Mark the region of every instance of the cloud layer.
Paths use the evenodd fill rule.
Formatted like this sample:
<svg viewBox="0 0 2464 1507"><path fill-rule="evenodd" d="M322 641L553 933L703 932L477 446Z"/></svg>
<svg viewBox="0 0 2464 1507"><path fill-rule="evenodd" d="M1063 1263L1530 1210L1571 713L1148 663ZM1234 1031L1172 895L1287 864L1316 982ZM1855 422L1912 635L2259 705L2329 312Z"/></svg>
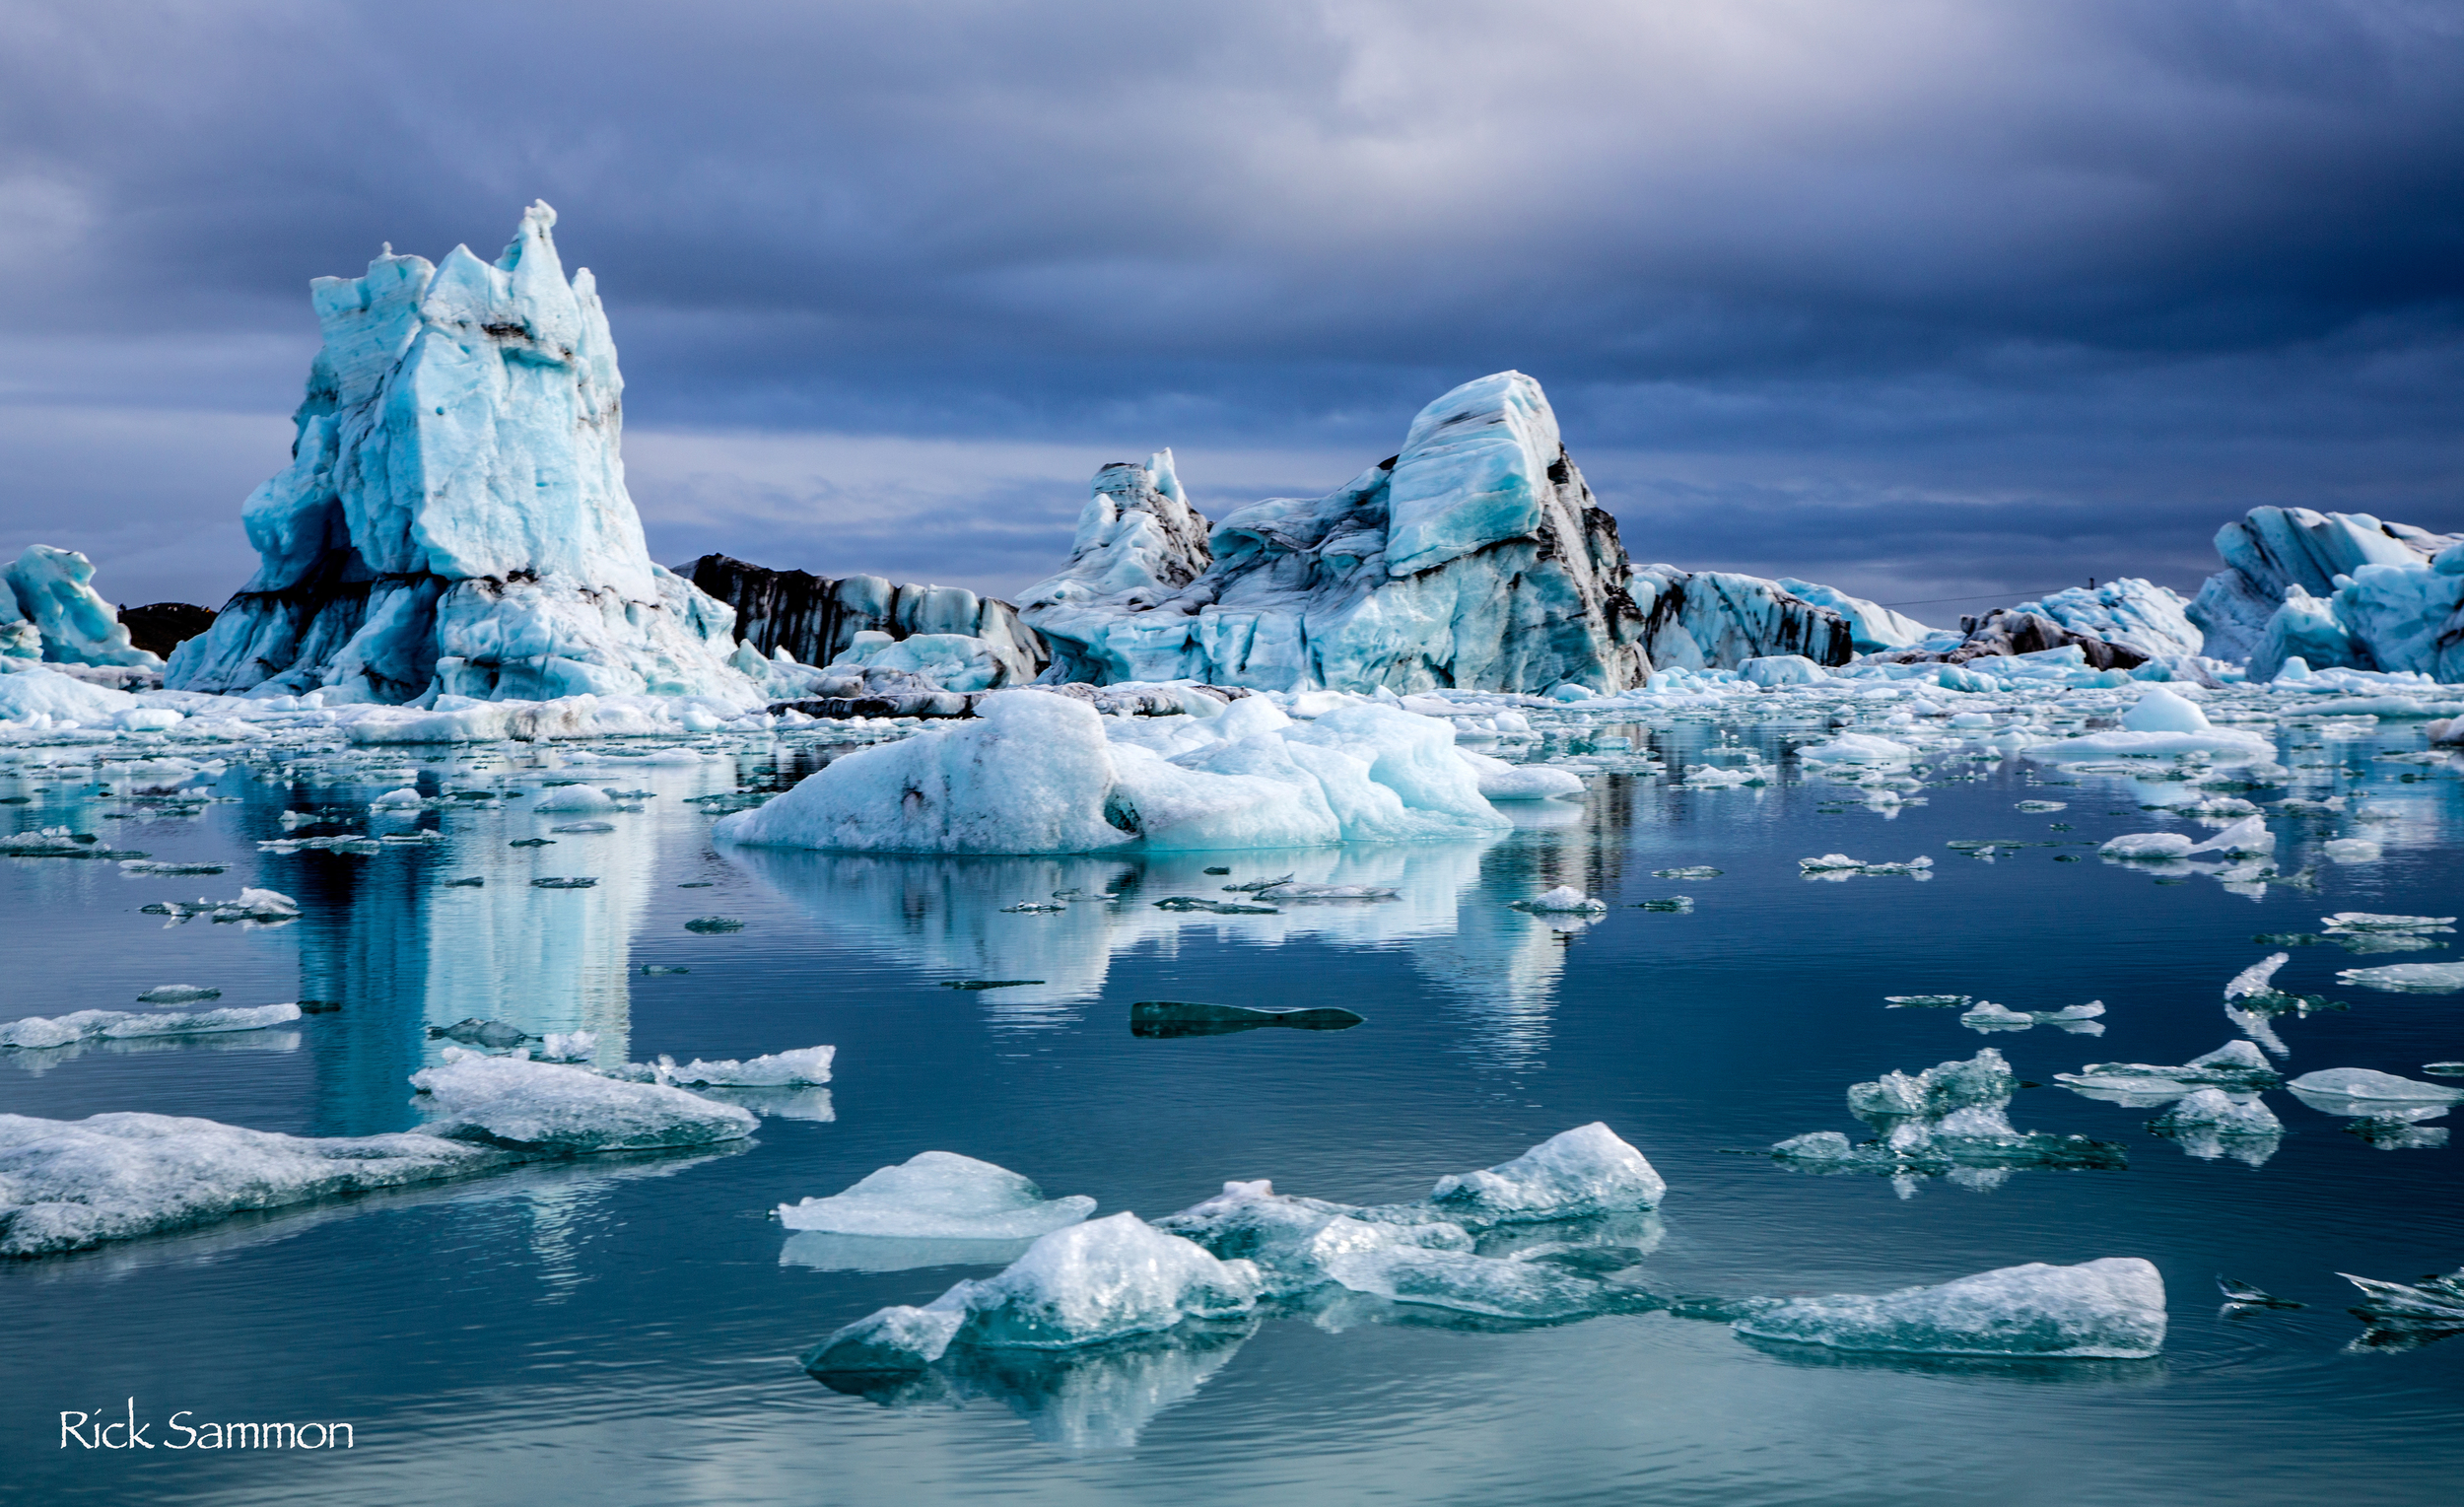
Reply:
<svg viewBox="0 0 2464 1507"><path fill-rule="evenodd" d="M0 545L40 537L94 552L117 595L219 600L245 571L237 501L282 460L282 425L314 343L305 280L358 269L383 240L434 256L460 240L492 254L530 197L556 203L567 262L595 268L626 359L635 490L663 558L721 548L771 562L1016 587L1057 560L1093 464L1173 445L1202 508L1334 485L1392 448L1415 408L1458 380L1516 366L1547 384L1575 451L1642 557L1827 579L1894 600L2027 589L2119 573L2195 583L2216 524L2258 501L2363 509L2436 528L2463 528L2464 30L2451 8L2393 0L2182 0L2182 4L1765 0L1730 4L1263 0L1233 8L1096 3L369 5L253 0L184 7L0 3L12 42L0 65Z"/></svg>

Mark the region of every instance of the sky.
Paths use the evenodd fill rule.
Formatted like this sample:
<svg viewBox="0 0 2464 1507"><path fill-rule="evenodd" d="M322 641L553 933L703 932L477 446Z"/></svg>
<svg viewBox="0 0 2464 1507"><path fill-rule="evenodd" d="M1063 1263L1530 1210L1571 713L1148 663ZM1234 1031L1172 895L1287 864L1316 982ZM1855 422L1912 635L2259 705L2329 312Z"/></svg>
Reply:
<svg viewBox="0 0 2464 1507"><path fill-rule="evenodd" d="M2088 579L2133 575L2195 590L2219 525L2261 503L2362 512L2442 531L2464 529L2464 9L2410 0L1279 0L1160 6L1148 0L361 4L346 0L0 1L0 549L39 540L88 552L106 597L219 604L252 570L239 504L283 463L315 334L308 279L359 273L383 242L435 258L460 241L493 258L534 197L554 204L565 265L593 268L624 362L628 481L659 560L720 550L767 565L1013 590L1059 568L1094 469L1170 445L1195 504L1214 517L1262 496L1323 494L1396 449L1414 412L1458 382L1513 367L1545 384L1569 447L1638 560L1822 580L1936 622Z"/></svg>

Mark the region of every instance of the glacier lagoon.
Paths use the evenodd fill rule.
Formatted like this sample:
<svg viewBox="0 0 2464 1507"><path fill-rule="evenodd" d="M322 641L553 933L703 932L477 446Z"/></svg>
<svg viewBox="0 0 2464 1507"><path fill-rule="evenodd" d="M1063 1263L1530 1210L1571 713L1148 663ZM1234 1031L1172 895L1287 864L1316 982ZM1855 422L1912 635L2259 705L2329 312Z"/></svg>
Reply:
<svg viewBox="0 0 2464 1507"><path fill-rule="evenodd" d="M308 1136L376 1136L421 1123L408 1081L492 1021L534 1040L590 1033L599 1062L724 1061L831 1044L828 1085L710 1091L762 1117L751 1137L670 1152L552 1161L232 1218L0 1267L8 1415L47 1425L7 1473L30 1501L485 1501L589 1493L629 1501L1351 1499L2152 1502L2222 1489L2251 1500L2443 1501L2464 1450L2451 1424L2464 1344L2364 1327L2340 1271L2406 1282L2464 1264L2464 1192L2434 1105L2358 1117L2265 1089L2281 1137L2151 1132L2165 1103L2060 1087L2089 1063L2187 1063L2242 1040L2286 1078L2343 1066L2454 1085L2424 1066L2464 1057L2457 998L2340 981L2344 971L2448 960L2464 823L2455 763L2416 721L2295 717L2261 730L2285 776L2262 789L2200 782L2200 766L2029 761L1981 730L1879 761L1814 715L1792 724L1701 710L1531 713L1540 739L1503 751L1582 773L1583 799L1501 803L1512 826L1460 840L1266 851L961 858L713 846L716 818L855 747L845 733L710 733L551 744L235 750L176 769L125 741L26 752L0 778L7 831L86 834L122 858L0 857L13 984L0 1017L128 1009L167 985L220 991L178 1009L302 1004L271 1028L0 1052L0 1113L62 1120L136 1110ZM1579 1246L1641 1291L1690 1301L1540 1326L1349 1296L1071 1353L1004 1353L917 1387L809 1377L798 1359L844 1325L997 1271L1016 1250L886 1250L783 1227L770 1212L934 1149L985 1159L1115 1213L1162 1218L1244 1179L1348 1204L1391 1204L1596 1121L1646 1154L1669 1187L1657 1209ZM1721 1302L1892 1292L2023 1264L2145 1258L2161 1273L2169 1327L2154 1360L1986 1359L1836 1349L1736 1334ZM1773 1143L1822 1130L1867 1139L1848 1088L1990 1049L2012 1065L2011 1126L2119 1150L2051 1167L1920 1157L1876 1167L1772 1157ZM47 1448L50 1417L133 1399L138 1418L348 1420L355 1447L312 1459ZM1351 1030L1137 1036L1129 1007L1149 998L1360 1012ZM2224 834L2260 801L2273 852L2124 861L2100 851L2125 834ZM150 913L248 888L291 898L298 921ZM1218 911L1282 876L1356 893ZM2307 1307L2221 1312L2220 1272ZM1605 903L1601 913L1515 909L1562 886Z"/></svg>

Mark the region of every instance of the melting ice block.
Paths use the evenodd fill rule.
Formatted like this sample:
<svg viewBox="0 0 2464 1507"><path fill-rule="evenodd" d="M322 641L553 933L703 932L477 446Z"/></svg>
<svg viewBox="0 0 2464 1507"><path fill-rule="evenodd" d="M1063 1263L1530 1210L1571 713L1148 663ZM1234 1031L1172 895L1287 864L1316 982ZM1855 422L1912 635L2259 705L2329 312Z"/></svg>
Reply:
<svg viewBox="0 0 2464 1507"><path fill-rule="evenodd" d="M411 1132L341 1138L310 1138L252 1130L200 1119L119 1112L71 1123L0 1114L0 1256L34 1256L82 1248L212 1220L238 1211L272 1208L324 1197L457 1177L508 1165L516 1158L509 1151Z"/></svg>
<svg viewBox="0 0 2464 1507"><path fill-rule="evenodd" d="M652 1068L652 1079L658 1083L725 1087L773 1087L828 1084L836 1047L826 1045L761 1056L751 1060L708 1062L697 1059L680 1066L664 1056Z"/></svg>
<svg viewBox="0 0 2464 1507"><path fill-rule="evenodd" d="M2344 1101L2364 1106L2379 1105L2401 1108L2464 1103L2464 1091L2370 1069L2348 1067L2317 1070L2294 1078L2286 1086L2306 1100Z"/></svg>
<svg viewBox="0 0 2464 1507"><path fill-rule="evenodd" d="M489 1057L447 1049L445 1063L412 1074L411 1083L429 1096L438 1117L426 1129L428 1134L522 1150L566 1153L698 1145L735 1139L751 1133L758 1122L753 1113L666 1085L618 1081L578 1067L517 1059Z"/></svg>
<svg viewBox="0 0 2464 1507"><path fill-rule="evenodd" d="M1877 1296L1844 1295L1785 1300L1734 1322L1736 1332L1752 1337L1821 1345L1840 1350L1972 1356L2146 1358L2160 1352L2166 1330L2165 1298L2160 1275L2150 1262L2132 1258L2109 1258L2067 1267L2034 1263L1992 1270L1936 1286L1913 1287Z"/></svg>
<svg viewBox="0 0 2464 1507"><path fill-rule="evenodd" d="M1430 1196L1429 1204L1462 1223L1494 1223L1559 1219L1601 1212L1655 1207L1665 1195L1667 1185L1645 1157L1602 1123L1596 1122L1556 1135L1512 1160L1489 1169L1440 1178Z"/></svg>
<svg viewBox="0 0 2464 1507"><path fill-rule="evenodd" d="M132 1012L88 1009L56 1017L31 1017L0 1023L0 1048L36 1049L58 1047L82 1040L168 1037L246 1031L299 1020L303 1012L295 1002L259 1006L224 1008L193 1012Z"/></svg>
<svg viewBox="0 0 2464 1507"><path fill-rule="evenodd" d="M879 1169L839 1194L779 1206L778 1215L789 1230L919 1239L1002 1240L1034 1237L1084 1221L1097 1205L1093 1198L1080 1195L1047 1200L1032 1180L990 1163L944 1151L926 1150L899 1165Z"/></svg>
<svg viewBox="0 0 2464 1507"><path fill-rule="evenodd" d="M2464 990L2464 963L2415 963L2341 970L2338 975L2339 982L2369 988L2404 993L2444 993Z"/></svg>
<svg viewBox="0 0 2464 1507"><path fill-rule="evenodd" d="M2127 834L2110 839L2100 846L2099 853L2107 856L2128 859L2176 858L2188 856L2192 850L2194 840L2186 834L2163 832Z"/></svg>
<svg viewBox="0 0 2464 1507"><path fill-rule="evenodd" d="M2054 1080L2092 1097L2158 1100L2176 1098L2210 1086L2249 1092L2280 1085L2284 1080L2251 1041L2234 1041L2177 1066L2129 1062L2088 1063L2075 1073L2057 1073Z"/></svg>
<svg viewBox="0 0 2464 1507"><path fill-rule="evenodd" d="M2159 1132L2203 1129L2224 1134L2253 1136L2281 1134L2283 1128L2280 1120L2258 1099L2237 1100L2220 1088L2199 1088L2187 1094L2150 1125Z"/></svg>
<svg viewBox="0 0 2464 1507"><path fill-rule="evenodd" d="M1513 908L1539 913L1561 914L1601 914L1608 910L1606 903L1586 895L1580 890L1571 886L1559 886L1534 898L1512 903Z"/></svg>
<svg viewBox="0 0 2464 1507"><path fill-rule="evenodd" d="M1237 1318L1254 1310L1260 1286L1256 1267L1244 1261L1223 1262L1192 1243L1123 1213L1059 1229L1040 1238L1017 1262L992 1278L959 1283L927 1306L887 1308L837 1332L804 1357L805 1368L817 1372L920 1369L937 1359L954 1343L987 1348L1058 1349L1088 1345L1170 1329L1190 1320Z"/></svg>

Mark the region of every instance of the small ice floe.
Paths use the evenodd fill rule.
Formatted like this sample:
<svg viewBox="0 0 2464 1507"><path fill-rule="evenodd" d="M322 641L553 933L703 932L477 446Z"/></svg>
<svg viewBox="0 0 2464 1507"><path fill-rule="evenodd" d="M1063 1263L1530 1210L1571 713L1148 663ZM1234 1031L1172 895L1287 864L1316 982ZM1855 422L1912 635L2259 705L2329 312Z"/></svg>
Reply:
<svg viewBox="0 0 2464 1507"><path fill-rule="evenodd" d="M1857 1144L1838 1131L1814 1131L1773 1144L1766 1154L1803 1171L1879 1173L1911 1178L1901 1185L1903 1198L1914 1191L1913 1177L1949 1175L1970 1186L1989 1187L2012 1169L2038 1167L2120 1169L2128 1160L2122 1147L2078 1136L2015 1130L2006 1115L2019 1081L1997 1050L1986 1048L1971 1060L1947 1062L1914 1075L1895 1071L1848 1089L1848 1110L1877 1133L1873 1139Z"/></svg>
<svg viewBox="0 0 2464 1507"><path fill-rule="evenodd" d="M2395 932L2399 933L2453 932L2456 917L2432 917L2353 912L2343 912L2323 917L2321 922L2331 932Z"/></svg>
<svg viewBox="0 0 2464 1507"><path fill-rule="evenodd" d="M1696 788L1728 788L1769 785L1769 772L1758 764L1736 768L1726 768L1704 765L1689 766L1684 770L1683 786Z"/></svg>
<svg viewBox="0 0 2464 1507"><path fill-rule="evenodd" d="M1085 1221L1098 1204L1094 1198L1081 1195L1046 1199L1034 1181L993 1164L950 1152L928 1149L898 1165L881 1168L838 1194L778 1205L777 1215L787 1230L911 1239L1008 1241L1033 1238Z"/></svg>
<svg viewBox="0 0 2464 1507"><path fill-rule="evenodd" d="M598 881L596 877L553 876L535 878L530 881L532 887L557 890L582 889L595 887Z"/></svg>
<svg viewBox="0 0 2464 1507"><path fill-rule="evenodd" d="M549 1033L542 1038L542 1044L535 1055L539 1061L558 1063L579 1064L587 1063L595 1054L598 1042L597 1032L578 1031L570 1033Z"/></svg>
<svg viewBox="0 0 2464 1507"><path fill-rule="evenodd" d="M427 1098L436 1117L424 1130L427 1134L517 1150L560 1154L698 1145L742 1138L759 1123L753 1113L663 1084L623 1081L579 1067L446 1049L445 1064L415 1072L410 1081Z"/></svg>
<svg viewBox="0 0 2464 1507"><path fill-rule="evenodd" d="M1395 888L1353 884L1321 884L1287 881L1252 892L1259 901L1276 903L1381 902L1401 899L1401 891Z"/></svg>
<svg viewBox="0 0 2464 1507"><path fill-rule="evenodd" d="M2397 964L2341 970L2337 975L2339 982L2388 992L2426 993L2446 993L2464 990L2464 962Z"/></svg>
<svg viewBox="0 0 2464 1507"><path fill-rule="evenodd" d="M2249 1283L2220 1274L2216 1279L2220 1290L2226 1300L2224 1310L2227 1315L2236 1317L2245 1312L2261 1310L2299 1310L2307 1305L2278 1297Z"/></svg>
<svg viewBox="0 0 2464 1507"><path fill-rule="evenodd" d="M1802 877L1834 880L1860 875L1906 875L1921 879L1930 878L1933 861L1929 856L1921 856L1902 862L1871 862L1836 853L1799 860Z"/></svg>
<svg viewBox="0 0 2464 1507"><path fill-rule="evenodd" d="M615 830L611 823L591 821L559 825L551 828L552 832L559 834L588 834L607 833Z"/></svg>
<svg viewBox="0 0 2464 1507"><path fill-rule="evenodd" d="M384 845L377 838L357 834L340 834L329 836L261 840L257 845L259 852L284 855L317 851L364 856L380 853Z"/></svg>
<svg viewBox="0 0 2464 1507"><path fill-rule="evenodd" d="M230 1007L194 1012L136 1012L89 1009L55 1017L30 1017L0 1023L0 1049L47 1049L89 1040L120 1040L213 1034L254 1030L299 1020L304 1012L296 1002L247 1007Z"/></svg>
<svg viewBox="0 0 2464 1507"><path fill-rule="evenodd" d="M1274 907L1189 896L1172 896L1152 902L1155 909L1177 913L1199 913L1229 915L1280 915L1280 911ZM1030 909L1024 906L1014 909Z"/></svg>
<svg viewBox="0 0 2464 1507"><path fill-rule="evenodd" d="M191 985L166 985L147 991L137 996L138 1002L152 1004L180 1004L220 998L221 990Z"/></svg>
<svg viewBox="0 0 2464 1507"><path fill-rule="evenodd" d="M2015 809L2024 813L2039 814L2059 811L2067 809L2068 802L2039 799L2029 799L2016 803Z"/></svg>
<svg viewBox="0 0 2464 1507"><path fill-rule="evenodd" d="M720 916L707 916L687 921L683 924L686 930L698 934L719 934L736 932L745 929L746 923L739 919Z"/></svg>
<svg viewBox="0 0 2464 1507"><path fill-rule="evenodd" d="M2055 1081L2086 1096L2144 1108L2181 1098L2207 1087L2251 1092L2283 1085L2284 1079L2252 1042L2235 1040L2178 1066L2131 1062L2089 1063L2074 1073L2056 1073Z"/></svg>
<svg viewBox="0 0 2464 1507"><path fill-rule="evenodd" d="M1064 912L1069 908L1065 902L1025 900L999 909L1002 914L1052 914Z"/></svg>
<svg viewBox="0 0 2464 1507"><path fill-rule="evenodd" d="M1967 1006L1972 997L1965 994L1911 994L1907 995L1884 996L1886 1006L1893 1008L1948 1008Z"/></svg>
<svg viewBox="0 0 2464 1507"><path fill-rule="evenodd" d="M1649 912L1686 914L1694 910L1694 899L1689 896L1678 895L1639 902L1635 907Z"/></svg>
<svg viewBox="0 0 2464 1507"><path fill-rule="evenodd" d="M2159 1354L2166 1332L2165 1299L2160 1275L2150 1262L2133 1258L2109 1258L2067 1267L2034 1263L1983 1272L1936 1286L1912 1287L1885 1294L1763 1300L1732 1326L1740 1336L1855 1351L1947 1355L2051 1358L2146 1358Z"/></svg>
<svg viewBox="0 0 2464 1507"><path fill-rule="evenodd" d="M1511 908L1538 914L1576 915L1604 915L1608 908L1606 902L1586 895L1580 889L1570 886L1558 886L1537 897L1510 903Z"/></svg>
<svg viewBox="0 0 2464 1507"><path fill-rule="evenodd" d="M427 1026L427 1036L432 1040L446 1040L499 1050L511 1049L535 1038L517 1027L502 1022L474 1017L467 1017L447 1026Z"/></svg>
<svg viewBox="0 0 2464 1507"><path fill-rule="evenodd" d="M203 915L218 924L242 923L261 925L278 925L298 920L301 914L297 901L271 889L243 887L238 896L230 900L216 901L200 897L195 903L158 902L140 908L141 914L165 915L182 923Z"/></svg>
<svg viewBox="0 0 2464 1507"><path fill-rule="evenodd" d="M2158 1134L2181 1137L2218 1137L2260 1138L2280 1136L2283 1132L2282 1122L2256 1097L2236 1097L2220 1088L2199 1088L2174 1102L2167 1110L2150 1123L2149 1130Z"/></svg>
<svg viewBox="0 0 2464 1507"><path fill-rule="evenodd" d="M1130 1018L1131 1034L1146 1039L1227 1034L1266 1027L1280 1027L1322 1031L1346 1029L1363 1023L1364 1017L1347 1009L1329 1007L1271 1010L1190 1001L1151 1000L1132 1003Z"/></svg>
<svg viewBox="0 0 2464 1507"><path fill-rule="evenodd" d="M124 859L118 864L124 874L136 876L218 875L226 871L227 865L207 862L181 862L147 859Z"/></svg>
<svg viewBox="0 0 2464 1507"><path fill-rule="evenodd" d="M369 802L373 810L418 810L429 804L416 788L404 788L384 792Z"/></svg>
<svg viewBox="0 0 2464 1507"><path fill-rule="evenodd" d="M650 1067L654 1081L661 1084L723 1087L775 1087L828 1084L836 1048L827 1045L771 1054L744 1061L729 1060L713 1062L697 1059L680 1066L663 1055Z"/></svg>
<svg viewBox="0 0 2464 1507"><path fill-rule="evenodd" d="M2382 849L2380 844L2372 840L2361 838L2340 838L2329 840L2322 845L2321 852L2332 862L2351 864L2378 861L2382 856Z"/></svg>
<svg viewBox="0 0 2464 1507"><path fill-rule="evenodd" d="M2002 1031L2024 1030L2039 1024L2048 1024L2076 1034L2102 1034L2103 1027L2098 1018L2104 1014L2105 1006L2099 1001L2043 1011L2019 1011L1987 1000L1979 1001L1961 1015L1961 1023L1971 1029L1982 1031Z"/></svg>
<svg viewBox="0 0 2464 1507"><path fill-rule="evenodd" d="M2194 840L2185 834L2166 832L2126 834L2107 840L2098 850L2106 857L2121 859L2168 859L2186 856L2192 850Z"/></svg>
<svg viewBox="0 0 2464 1507"><path fill-rule="evenodd" d="M116 853L102 845L98 834L76 833L63 825L34 831L0 837L0 856L22 857L54 856L76 858L141 858L145 856Z"/></svg>
<svg viewBox="0 0 2464 1507"><path fill-rule="evenodd" d="M1705 879L1722 876L1723 870L1709 865L1690 865L1653 871L1653 877L1665 879Z"/></svg>
<svg viewBox="0 0 2464 1507"><path fill-rule="evenodd" d="M2464 1077L2464 1062L2447 1061L2425 1063L2422 1070L2435 1076L2456 1077Z"/></svg>
<svg viewBox="0 0 2464 1507"><path fill-rule="evenodd" d="M2317 1070L2294 1078L2287 1085L2292 1092L2329 1113L2371 1113L2377 1105L2404 1109L2464 1103L2464 1089L2423 1082L2371 1069L2348 1067Z"/></svg>
<svg viewBox="0 0 2464 1507"><path fill-rule="evenodd" d="M941 987L959 991L976 992L1046 984L1046 980L996 980L974 979L941 981Z"/></svg>
<svg viewBox="0 0 2464 1507"><path fill-rule="evenodd" d="M2452 1273L2422 1277L2415 1284L2368 1278L2337 1272L2362 1292L2365 1302L2352 1310L2374 1326L2408 1326L2444 1329L2464 1329L2464 1267Z"/></svg>
<svg viewBox="0 0 2464 1507"><path fill-rule="evenodd" d="M604 790L585 785L573 785L550 789L531 803L532 812L553 813L596 813L616 810L620 803Z"/></svg>

